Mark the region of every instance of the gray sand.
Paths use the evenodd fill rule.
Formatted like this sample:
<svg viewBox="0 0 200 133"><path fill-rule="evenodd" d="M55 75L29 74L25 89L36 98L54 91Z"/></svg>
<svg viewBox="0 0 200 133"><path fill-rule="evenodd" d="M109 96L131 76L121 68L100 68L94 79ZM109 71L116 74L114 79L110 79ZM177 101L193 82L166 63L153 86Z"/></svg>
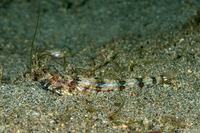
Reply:
<svg viewBox="0 0 200 133"><path fill-rule="evenodd" d="M198 14L200 2L193 0L167 0L169 2L153 0L146 1L128 0L93 0L55 1L51 0L38 2L17 0L2 0L0 4L0 63L3 67L3 74L0 87L0 132L98 132L173 132L177 129L184 129L190 132L200 131L200 65L200 12ZM122 103L118 92L112 92L95 95L90 93L84 94L80 93L69 96L59 96L43 89L39 82L35 81L22 81L23 78L14 83L12 82L18 77L28 71L30 48L34 32L37 18L37 9L41 4L41 12L38 31L36 36L35 45L37 49L36 53L41 52L52 54L56 52L65 53L67 64L67 68L85 68L75 72L82 75L86 74L86 69L90 70L96 66L102 65L106 61L110 60L108 64L102 66L93 73L93 76L100 77L104 76L108 73L115 75L121 79L143 76L154 76L169 72L174 69L178 71L178 77L170 81L170 83L157 85L146 89L137 88L132 90L128 89L121 92L125 104L112 120L109 119L112 113L118 109ZM52 58L47 58L47 65L54 65L61 73L65 73L62 66L58 65ZM117 55L112 61L112 56ZM105 77L112 79L112 76Z"/></svg>

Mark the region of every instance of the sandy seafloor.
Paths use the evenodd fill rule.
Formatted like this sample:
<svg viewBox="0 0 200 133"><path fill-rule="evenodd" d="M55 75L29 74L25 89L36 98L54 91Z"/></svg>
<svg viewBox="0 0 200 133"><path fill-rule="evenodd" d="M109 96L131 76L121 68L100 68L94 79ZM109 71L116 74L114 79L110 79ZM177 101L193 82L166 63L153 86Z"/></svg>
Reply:
<svg viewBox="0 0 200 133"><path fill-rule="evenodd" d="M0 71L4 71L1 77L0 94L0 132L67 132L71 133L88 132L130 132L134 133L141 132L157 133L166 132L181 132L180 128L187 132L200 132L200 25L200 1L190 0L121 0L62 0L58 1L50 0L33 1L29 0L1 0L0 5ZM34 54L39 53L44 53L53 54L58 53L61 58L63 54L66 58L66 67L68 71L79 67L75 74L84 76L88 75L88 71L101 66L91 74L96 77L104 77L112 80L114 76L108 76L109 73L122 80L128 78L143 76L156 76L167 72L174 76L171 70L178 70L178 77L172 80L167 84L161 84L145 89L138 88L125 90L121 92L125 104L112 120L109 119L112 113L118 109L122 103L118 92L112 92L99 94L83 93L66 96L59 96L51 92L44 90L38 81L27 80L29 78L21 78L15 79L28 71L30 52L30 41L32 41L37 18L37 11L40 4L41 10L38 31L36 37ZM57 64L52 58L48 58L46 66L53 66L57 68L61 74L65 74L63 67ZM63 60L56 60L61 63Z"/></svg>

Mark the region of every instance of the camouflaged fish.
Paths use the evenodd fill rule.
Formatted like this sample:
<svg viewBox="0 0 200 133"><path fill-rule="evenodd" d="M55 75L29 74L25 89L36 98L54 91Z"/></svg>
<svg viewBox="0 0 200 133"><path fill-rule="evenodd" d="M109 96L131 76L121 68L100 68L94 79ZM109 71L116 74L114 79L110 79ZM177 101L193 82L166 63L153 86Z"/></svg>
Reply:
<svg viewBox="0 0 200 133"><path fill-rule="evenodd" d="M100 93L114 91L121 91L125 89L133 89L138 87L141 88L148 88L158 84L160 84L168 82L173 79L177 77L177 70L171 70L171 71L155 77L133 78L124 80L112 80L106 79L100 80L96 78L86 78L82 76L73 77L67 76L53 76L49 74L45 77L47 78L41 80L41 83L44 89L49 90L59 95L69 95L74 94L78 92L92 92L97 94Z"/></svg>

